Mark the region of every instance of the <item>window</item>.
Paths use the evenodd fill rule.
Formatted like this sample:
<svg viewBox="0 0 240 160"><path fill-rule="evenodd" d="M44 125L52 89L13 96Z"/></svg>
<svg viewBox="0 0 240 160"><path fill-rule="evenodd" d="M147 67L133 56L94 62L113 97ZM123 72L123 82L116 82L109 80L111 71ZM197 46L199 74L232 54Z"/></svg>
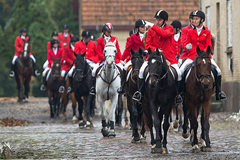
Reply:
<svg viewBox="0 0 240 160"><path fill-rule="evenodd" d="M206 15L207 13L206 17L207 16L206 20L208 29L211 30L211 13L210 6L209 6L207 7L206 8Z"/></svg>
<svg viewBox="0 0 240 160"><path fill-rule="evenodd" d="M229 0L227 2L228 11L227 9L228 13L227 11L228 19L228 47L232 47L232 2L233 1Z"/></svg>

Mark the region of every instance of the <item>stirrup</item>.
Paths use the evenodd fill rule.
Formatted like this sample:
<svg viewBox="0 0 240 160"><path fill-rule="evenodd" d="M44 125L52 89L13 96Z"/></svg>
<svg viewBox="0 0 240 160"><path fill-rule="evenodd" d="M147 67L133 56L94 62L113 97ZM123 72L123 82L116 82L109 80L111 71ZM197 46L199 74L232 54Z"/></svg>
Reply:
<svg viewBox="0 0 240 160"><path fill-rule="evenodd" d="M140 91L137 91L133 94L132 99L138 102L142 101L141 100L141 95L142 95Z"/></svg>
<svg viewBox="0 0 240 160"><path fill-rule="evenodd" d="M179 95L178 94L175 98L175 105L179 105L182 104L183 100L181 96Z"/></svg>
<svg viewBox="0 0 240 160"><path fill-rule="evenodd" d="M45 91L46 89L46 87L43 83L40 88L41 91Z"/></svg>
<svg viewBox="0 0 240 160"><path fill-rule="evenodd" d="M227 99L226 94L222 91L217 94L219 95L216 95L216 100L226 100ZM221 96L222 94L222 98Z"/></svg>
<svg viewBox="0 0 240 160"><path fill-rule="evenodd" d="M60 86L58 91L60 92L58 93L64 93L65 88L63 87L65 86Z"/></svg>
<svg viewBox="0 0 240 160"><path fill-rule="evenodd" d="M95 89L94 87L91 87L89 94L94 95L96 94Z"/></svg>
<svg viewBox="0 0 240 160"><path fill-rule="evenodd" d="M12 79L15 75L15 72L13 71L11 71L9 75Z"/></svg>
<svg viewBox="0 0 240 160"><path fill-rule="evenodd" d="M35 76L39 76L41 73L37 70L35 70L34 74L35 72Z"/></svg>
<svg viewBox="0 0 240 160"><path fill-rule="evenodd" d="M68 87L67 93L72 93L73 92L71 87Z"/></svg>

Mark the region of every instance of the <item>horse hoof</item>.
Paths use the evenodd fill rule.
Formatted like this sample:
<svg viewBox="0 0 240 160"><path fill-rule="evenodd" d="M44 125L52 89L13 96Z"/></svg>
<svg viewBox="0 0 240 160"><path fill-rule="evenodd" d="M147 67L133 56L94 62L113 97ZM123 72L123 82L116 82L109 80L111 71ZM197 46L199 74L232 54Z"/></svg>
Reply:
<svg viewBox="0 0 240 160"><path fill-rule="evenodd" d="M84 128L84 124L82 119L79 123L79 128L82 129Z"/></svg>
<svg viewBox="0 0 240 160"><path fill-rule="evenodd" d="M162 148L162 154L168 154L168 149L163 147Z"/></svg>
<svg viewBox="0 0 240 160"><path fill-rule="evenodd" d="M174 128L169 128L169 132L172 132L170 133L174 132Z"/></svg>
<svg viewBox="0 0 240 160"><path fill-rule="evenodd" d="M101 129L101 134L102 132L103 137L108 137L109 133L109 131L105 129Z"/></svg>
<svg viewBox="0 0 240 160"><path fill-rule="evenodd" d="M175 130L176 129L177 129L179 125L179 122L177 121L175 121L173 126Z"/></svg>
<svg viewBox="0 0 240 160"><path fill-rule="evenodd" d="M187 133L182 133L182 137L186 139L187 138L188 138L190 134L189 134L188 130Z"/></svg>
<svg viewBox="0 0 240 160"><path fill-rule="evenodd" d="M193 149L192 152L195 153L199 153L200 149L199 151L199 148L197 144L196 144L191 148Z"/></svg>
<svg viewBox="0 0 240 160"><path fill-rule="evenodd" d="M154 147L155 148L151 148L151 153L162 153L163 152L162 148L158 148Z"/></svg>
<svg viewBox="0 0 240 160"><path fill-rule="evenodd" d="M78 120L76 116L73 116L72 121L73 124L77 123Z"/></svg>
<svg viewBox="0 0 240 160"><path fill-rule="evenodd" d="M142 134L140 138L140 143L146 143L146 136L142 136Z"/></svg>
<svg viewBox="0 0 240 160"><path fill-rule="evenodd" d="M110 131L108 135L108 138L114 138L116 135L114 131Z"/></svg>
<svg viewBox="0 0 240 160"><path fill-rule="evenodd" d="M129 128L129 125L127 123L124 128L127 129Z"/></svg>
<svg viewBox="0 0 240 160"><path fill-rule="evenodd" d="M211 147L201 147L201 151L204 152L211 152L211 150L212 152Z"/></svg>
<svg viewBox="0 0 240 160"><path fill-rule="evenodd" d="M134 137L133 135L131 142L132 143L138 143L140 141L140 137L138 136L139 137Z"/></svg>

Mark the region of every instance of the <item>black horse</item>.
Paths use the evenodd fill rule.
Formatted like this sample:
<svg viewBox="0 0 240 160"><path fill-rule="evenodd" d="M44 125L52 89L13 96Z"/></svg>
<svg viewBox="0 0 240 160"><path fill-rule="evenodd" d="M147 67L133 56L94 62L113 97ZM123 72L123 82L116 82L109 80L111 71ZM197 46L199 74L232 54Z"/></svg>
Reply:
<svg viewBox="0 0 240 160"><path fill-rule="evenodd" d="M46 88L49 100L50 110L50 117L53 118L58 118L59 116L60 99L62 94L58 92L59 87L61 86L61 82L60 78L61 74L61 59L54 59L53 57L53 62L51 70L49 71L50 73L48 77L50 77L47 80L47 88Z"/></svg>
<svg viewBox="0 0 240 160"><path fill-rule="evenodd" d="M75 97L78 102L79 120L80 120L79 124L79 128L83 128L84 127L83 116L82 117L83 109L83 102L82 97L84 97L85 106L86 116L86 129L91 129L91 127L90 116L94 116L91 114L93 114L92 110L94 110L94 105L93 101L95 100L95 96L90 94L90 90L92 86L92 72L90 67L86 61L85 58L86 51L83 55L82 53L75 54L76 58L74 61L75 66L75 70L73 72L73 91L75 95Z"/></svg>
<svg viewBox="0 0 240 160"><path fill-rule="evenodd" d="M148 62L148 73L145 69L144 75L147 80L145 86L145 92L144 97L142 101L142 105L145 113L147 117L147 121L149 129L150 129L152 149L151 152L154 153L161 153L165 154L168 153L167 146L167 132L169 128L169 118L172 108L174 104L174 99L177 94L176 88L176 84L173 76L170 71L165 58L163 54L158 50L152 52L150 48L148 52L150 55ZM164 138L162 135L162 130L161 128L163 117L164 114L164 124L163 122ZM153 126L153 122L156 132L156 140L154 137L152 128Z"/></svg>
<svg viewBox="0 0 240 160"><path fill-rule="evenodd" d="M142 143L145 139L145 135L144 137L145 131L144 124L142 120L143 110L141 105L132 99L133 94L138 90L138 86L137 84L139 71L144 61L142 48L141 50L140 48L139 51L135 51L135 53L131 48L131 55L132 55L131 59L132 65L130 66L129 67L126 73L126 77L129 73L130 74L129 79L126 81L125 90L127 98L127 104L130 115L130 119L132 126L132 142L136 142L140 140ZM139 135L138 130L138 123L142 126L141 134L141 138Z"/></svg>

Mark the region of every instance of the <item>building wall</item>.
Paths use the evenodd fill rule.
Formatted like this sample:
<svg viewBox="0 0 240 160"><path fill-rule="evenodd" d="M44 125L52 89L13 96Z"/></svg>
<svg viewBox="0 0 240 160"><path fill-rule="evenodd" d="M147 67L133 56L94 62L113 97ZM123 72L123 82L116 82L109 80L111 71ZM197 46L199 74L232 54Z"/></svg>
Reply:
<svg viewBox="0 0 240 160"><path fill-rule="evenodd" d="M228 24L228 0L200 0L201 7L200 5L201 10L207 14L207 7L210 7L211 16L210 21L210 28L211 32L215 35L216 39L215 48L213 57L219 66L222 72L222 90L226 92L228 99L223 103L225 111L238 111L240 107L240 98L238 92L240 81L240 53L239 55L240 47L239 43L240 41L240 32L239 28L240 22L240 17L239 19L240 11L239 9L240 5L240 0L231 0L232 4L232 47L228 47L228 35L229 37L228 29L229 25ZM230 68L230 59L232 59L232 71ZM204 25L208 25L206 21Z"/></svg>
<svg viewBox="0 0 240 160"><path fill-rule="evenodd" d="M123 30L114 30L116 31L112 32L112 36L114 36L118 38L118 40L121 52L123 55L124 49L125 51L126 40L129 36L129 31Z"/></svg>

